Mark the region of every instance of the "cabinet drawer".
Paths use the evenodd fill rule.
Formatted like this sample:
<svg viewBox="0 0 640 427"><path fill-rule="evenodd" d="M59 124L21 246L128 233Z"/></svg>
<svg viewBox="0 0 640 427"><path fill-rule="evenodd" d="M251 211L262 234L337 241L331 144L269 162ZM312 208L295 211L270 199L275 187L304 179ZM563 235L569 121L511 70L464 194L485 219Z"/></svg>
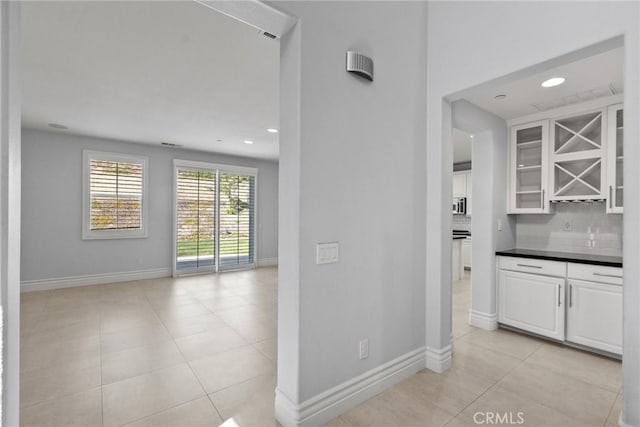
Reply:
<svg viewBox="0 0 640 427"><path fill-rule="evenodd" d="M515 257L510 257L500 256L498 265L500 269L545 275L563 277L566 275L566 263L564 262Z"/></svg>
<svg viewBox="0 0 640 427"><path fill-rule="evenodd" d="M595 265L591 265L575 263L568 263L568 271L567 276L572 279L578 279L587 281L605 283L617 285L623 285L623 270L620 268Z"/></svg>

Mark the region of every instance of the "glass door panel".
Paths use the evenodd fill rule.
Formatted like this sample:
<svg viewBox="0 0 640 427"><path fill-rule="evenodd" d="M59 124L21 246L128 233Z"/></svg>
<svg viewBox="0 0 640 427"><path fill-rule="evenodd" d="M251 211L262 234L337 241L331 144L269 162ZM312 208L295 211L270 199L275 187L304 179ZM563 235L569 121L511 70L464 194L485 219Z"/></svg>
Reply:
<svg viewBox="0 0 640 427"><path fill-rule="evenodd" d="M214 232L216 221L215 211L216 201L216 173L211 171L187 169L177 169L176 176L176 269L183 272L205 270L215 271L215 236Z"/></svg>
<svg viewBox="0 0 640 427"><path fill-rule="evenodd" d="M248 175L220 172L220 181L219 217L220 229L219 237L220 257L220 268L222 269L254 264L254 249L255 239L254 232L255 210L255 176Z"/></svg>

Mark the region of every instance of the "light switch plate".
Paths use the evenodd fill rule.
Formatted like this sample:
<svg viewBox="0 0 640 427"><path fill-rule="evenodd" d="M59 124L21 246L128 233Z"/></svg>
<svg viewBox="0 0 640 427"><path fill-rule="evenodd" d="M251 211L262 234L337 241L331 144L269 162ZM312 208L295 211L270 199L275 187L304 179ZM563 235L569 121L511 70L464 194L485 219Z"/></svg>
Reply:
<svg viewBox="0 0 640 427"><path fill-rule="evenodd" d="M359 359L362 360L369 357L369 339L367 338L363 338L363 339L359 341Z"/></svg>
<svg viewBox="0 0 640 427"><path fill-rule="evenodd" d="M324 264L335 263L339 262L339 242L330 242L328 243L318 243L316 246L316 264Z"/></svg>

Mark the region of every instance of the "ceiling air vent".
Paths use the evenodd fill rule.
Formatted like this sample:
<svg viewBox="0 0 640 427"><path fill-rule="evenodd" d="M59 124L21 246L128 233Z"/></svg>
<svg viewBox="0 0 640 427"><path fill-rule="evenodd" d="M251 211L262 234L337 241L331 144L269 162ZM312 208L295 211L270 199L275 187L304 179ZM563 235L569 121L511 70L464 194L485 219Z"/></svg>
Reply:
<svg viewBox="0 0 640 427"><path fill-rule="evenodd" d="M167 142L161 142L161 145L164 146L173 148L182 147L182 145L178 144L171 143Z"/></svg>
<svg viewBox="0 0 640 427"><path fill-rule="evenodd" d="M608 96L616 94L616 91L613 85L608 85L566 96L564 97L538 103L531 105L539 111L545 111L563 106L584 102L590 100Z"/></svg>
<svg viewBox="0 0 640 427"><path fill-rule="evenodd" d="M259 31L259 34L263 35L263 36L273 40L277 39L277 36L273 34L266 31L261 31L263 30Z"/></svg>

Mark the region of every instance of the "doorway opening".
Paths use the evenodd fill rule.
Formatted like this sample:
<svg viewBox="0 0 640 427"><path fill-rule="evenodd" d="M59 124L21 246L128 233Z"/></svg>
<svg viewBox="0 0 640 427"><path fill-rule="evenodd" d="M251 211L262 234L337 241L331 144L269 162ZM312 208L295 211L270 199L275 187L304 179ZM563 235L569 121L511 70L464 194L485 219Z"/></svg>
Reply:
<svg viewBox="0 0 640 427"><path fill-rule="evenodd" d="M479 346L487 350L495 349L497 340L485 332L500 329L496 334L511 334L515 343L533 339L529 353L524 351L525 345L519 345L522 358L537 357L560 342L565 346L564 352L591 358L568 347L608 358L592 357L612 367L610 379L619 391L622 384L618 375L622 356L623 316L622 270L623 256L624 181L625 126L623 61L624 57L623 39L618 37L533 67L529 70L482 84L449 97L451 112L451 140L460 129L473 135L473 194L476 202L473 208L473 279L468 324L456 325L455 311L460 309L455 283L452 289L453 339ZM574 362L560 359L551 369L558 375L571 378L572 373L562 367ZM544 82L558 75L566 82L554 88L546 88ZM621 396L611 395L610 409L617 405L616 420L622 403ZM462 182L453 170L452 175L454 197ZM540 314L550 307L547 318ZM459 222L453 217L452 228ZM451 149L451 142L444 149Z"/></svg>
<svg viewBox="0 0 640 427"><path fill-rule="evenodd" d="M452 334L453 338L461 336L469 331L468 318L471 307L472 267L472 206L473 202L472 191L473 187L472 160L472 147L473 137L469 133L453 127L452 132L453 156L453 168L452 191L453 195L452 230L452 253L451 257L452 267Z"/></svg>

